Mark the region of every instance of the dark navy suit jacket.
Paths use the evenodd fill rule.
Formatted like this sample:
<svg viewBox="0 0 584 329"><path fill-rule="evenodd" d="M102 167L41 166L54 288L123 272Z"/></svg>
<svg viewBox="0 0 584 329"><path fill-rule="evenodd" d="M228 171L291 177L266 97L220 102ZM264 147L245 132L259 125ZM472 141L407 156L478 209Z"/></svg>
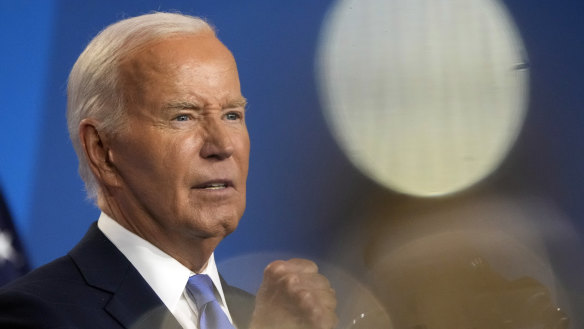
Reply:
<svg viewBox="0 0 584 329"><path fill-rule="evenodd" d="M39 328L56 329L75 328L82 329L125 328L129 329L182 328L156 294L127 259L105 236L94 223L85 236L67 255L41 267L0 289L0 328ZM236 326L240 329L244 329L248 327L254 305L254 297L243 290L233 287L222 281L226 302Z"/></svg>

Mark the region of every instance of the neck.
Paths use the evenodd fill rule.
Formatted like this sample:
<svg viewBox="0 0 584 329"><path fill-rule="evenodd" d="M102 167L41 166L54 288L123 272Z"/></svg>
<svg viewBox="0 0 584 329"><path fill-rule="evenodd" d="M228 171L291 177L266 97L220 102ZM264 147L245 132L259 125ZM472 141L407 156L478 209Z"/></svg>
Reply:
<svg viewBox="0 0 584 329"><path fill-rule="evenodd" d="M157 224L155 221L148 220L145 216L128 216L129 212L124 210L113 198L101 195L98 199L98 206L102 211L126 229L152 244L170 256L195 273L200 273L207 267L208 261L216 247L222 239L218 237L202 238L185 230L178 229L170 230Z"/></svg>

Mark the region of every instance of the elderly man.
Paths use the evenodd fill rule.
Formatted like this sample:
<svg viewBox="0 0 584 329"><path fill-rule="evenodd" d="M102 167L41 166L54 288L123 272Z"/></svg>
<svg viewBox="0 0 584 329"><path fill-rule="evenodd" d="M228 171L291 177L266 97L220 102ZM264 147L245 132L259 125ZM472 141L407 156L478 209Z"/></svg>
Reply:
<svg viewBox="0 0 584 329"><path fill-rule="evenodd" d="M103 213L77 246L66 255L40 268L2 289L0 293L0 328L196 328L200 329L229 328L333 328L336 320L334 291L312 262L299 259L274 262L267 267L256 299L242 290L230 286L219 276L212 253L223 238L235 230L244 211L250 145L245 120L245 99L241 93L236 64L231 53L217 38L212 28L201 19L178 14L154 13L124 20L109 26L91 41L72 68L68 88L68 123L70 135L79 159L81 175L85 182L89 196L94 198Z"/></svg>

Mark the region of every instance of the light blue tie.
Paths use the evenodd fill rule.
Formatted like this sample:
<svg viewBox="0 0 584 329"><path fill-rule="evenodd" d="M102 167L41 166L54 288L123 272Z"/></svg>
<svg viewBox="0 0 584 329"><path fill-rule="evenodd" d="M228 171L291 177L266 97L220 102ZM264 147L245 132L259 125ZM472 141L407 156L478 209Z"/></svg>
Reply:
<svg viewBox="0 0 584 329"><path fill-rule="evenodd" d="M195 301L199 314L199 329L235 329L221 308L214 294L214 286L212 280L206 274L198 274L190 277L187 284L187 290L191 298Z"/></svg>

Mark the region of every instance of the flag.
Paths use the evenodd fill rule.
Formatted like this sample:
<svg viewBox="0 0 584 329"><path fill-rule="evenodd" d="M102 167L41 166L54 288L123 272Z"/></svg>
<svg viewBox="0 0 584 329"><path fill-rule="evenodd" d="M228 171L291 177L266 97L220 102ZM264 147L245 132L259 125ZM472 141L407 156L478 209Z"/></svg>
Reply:
<svg viewBox="0 0 584 329"><path fill-rule="evenodd" d="M13 225L9 210L1 191L0 192L0 286L28 272L29 268L29 264Z"/></svg>

